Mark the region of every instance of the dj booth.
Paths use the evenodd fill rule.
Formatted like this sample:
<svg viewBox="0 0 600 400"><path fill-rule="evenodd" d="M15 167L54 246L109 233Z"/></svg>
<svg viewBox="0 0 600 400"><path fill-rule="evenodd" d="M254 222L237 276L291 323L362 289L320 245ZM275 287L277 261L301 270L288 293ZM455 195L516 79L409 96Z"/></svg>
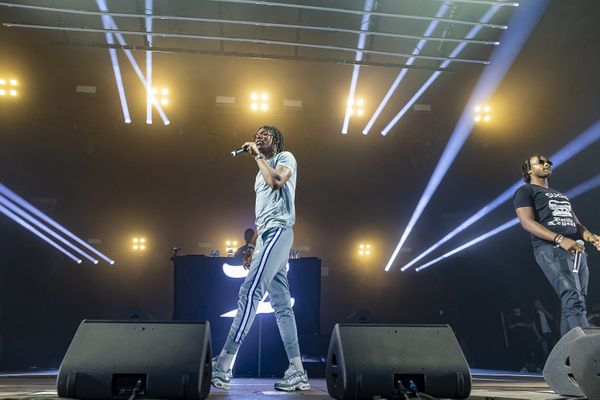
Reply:
<svg viewBox="0 0 600 400"><path fill-rule="evenodd" d="M174 302L173 321L209 321L212 334L213 353L217 354L222 349L237 307L239 289L247 272L242 266L242 260L238 258L210 257L200 255L174 256ZM260 303L254 323L237 356L233 370L237 376L280 376L288 366L288 362L269 300L268 296ZM290 259L288 277L299 337L320 334L320 294L321 260L313 257L308 258Z"/></svg>

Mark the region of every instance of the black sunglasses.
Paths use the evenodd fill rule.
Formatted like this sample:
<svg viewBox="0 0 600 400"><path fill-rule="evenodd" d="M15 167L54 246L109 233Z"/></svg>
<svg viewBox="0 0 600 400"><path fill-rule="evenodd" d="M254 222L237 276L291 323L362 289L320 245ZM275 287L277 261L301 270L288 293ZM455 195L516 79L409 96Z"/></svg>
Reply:
<svg viewBox="0 0 600 400"><path fill-rule="evenodd" d="M542 165L547 164L551 166L553 165L553 163L552 161L548 159L538 158L537 162L532 163L529 165Z"/></svg>

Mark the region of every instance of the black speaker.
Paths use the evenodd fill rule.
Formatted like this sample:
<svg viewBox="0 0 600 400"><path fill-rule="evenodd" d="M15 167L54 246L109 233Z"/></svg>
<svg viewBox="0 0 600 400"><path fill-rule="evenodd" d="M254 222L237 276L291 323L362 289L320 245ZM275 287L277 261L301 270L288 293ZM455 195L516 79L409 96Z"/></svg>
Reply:
<svg viewBox="0 0 600 400"><path fill-rule="evenodd" d="M543 375L546 382L551 389L558 394L564 396L583 397L584 393L578 382L577 375L574 374L571 353L575 341L587 335L595 335L600 333L600 329L596 328L581 328L577 327L572 329L562 337L552 350L547 359L543 371Z"/></svg>
<svg viewBox="0 0 600 400"><path fill-rule="evenodd" d="M190 399L204 399L209 395L211 375L211 340L209 322L154 322L132 321L105 321L83 320L79 327L60 366L57 383L57 390L59 397L94 399L127 399L136 391L136 397Z"/></svg>
<svg viewBox="0 0 600 400"><path fill-rule="evenodd" d="M600 329L585 329L586 335L577 338L572 344L570 354L570 358L573 374L578 384L585 396L589 399L600 399Z"/></svg>
<svg viewBox="0 0 600 400"><path fill-rule="evenodd" d="M326 369L327 392L336 399L372 399L374 395L388 398L400 395L403 390L416 391L436 397L464 399L469 396L471 389L471 377L468 364L449 325L380 325L358 324L337 324L334 328L330 341Z"/></svg>

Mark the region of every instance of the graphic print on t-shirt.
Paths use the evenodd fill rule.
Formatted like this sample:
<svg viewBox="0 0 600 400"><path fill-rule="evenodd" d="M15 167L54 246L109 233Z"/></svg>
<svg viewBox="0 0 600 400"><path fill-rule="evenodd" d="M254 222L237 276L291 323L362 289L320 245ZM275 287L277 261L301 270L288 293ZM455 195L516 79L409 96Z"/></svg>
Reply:
<svg viewBox="0 0 600 400"><path fill-rule="evenodd" d="M570 238L577 233L577 226L575 222L575 215L569 198L565 195L553 189L533 184L523 184L516 192L513 200L514 208L529 207L533 208L535 221L541 224L556 234L564 235ZM531 235L532 243L535 247L548 244L555 244L550 240L542 239L534 235Z"/></svg>
<svg viewBox="0 0 600 400"><path fill-rule="evenodd" d="M576 227L575 223L572 218L572 208L567 196L563 195L559 193L545 193L546 196L550 198L548 205L552 213L553 220L547 222L549 226L571 226ZM565 200L556 200L553 198L561 198Z"/></svg>

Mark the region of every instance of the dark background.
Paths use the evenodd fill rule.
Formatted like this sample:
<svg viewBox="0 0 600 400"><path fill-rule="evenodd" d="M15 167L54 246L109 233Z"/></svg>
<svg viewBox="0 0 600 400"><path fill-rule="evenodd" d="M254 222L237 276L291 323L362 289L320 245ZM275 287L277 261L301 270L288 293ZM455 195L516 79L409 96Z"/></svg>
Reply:
<svg viewBox="0 0 600 400"><path fill-rule="evenodd" d="M500 314L519 304L527 309L537 297L554 309L558 301L535 263L527 234L517 226L422 272L399 272L399 268L486 204L520 178L520 165L531 151L551 155L598 120L600 105L598 1L590 0L571 2L554 0L550 5L490 102L494 108L494 123L475 128L408 240L409 253L402 253L389 273L383 270L484 67L454 63L417 103L431 104L431 112L410 111L385 138L378 133L431 73L411 70L368 137L360 133L368 118L351 122L349 135L340 134L352 67L332 64L160 52L154 54L154 81L171 89L171 104L166 110L172 125L164 126L155 112L153 125L145 125L145 91L120 50L119 56L133 123L124 124L107 49L80 43L104 43L100 34L54 32L0 27L0 76L19 78L21 95L16 100L0 99L0 181L85 239L100 239L99 249L118 261L113 265L75 264L9 219L0 216L0 328L3 350L19 348L20 357L0 358L3 371L56 367L81 318L121 318L131 306L142 309L158 320L172 318L173 273L169 250L178 245L186 255L223 249L225 238L242 240L243 230L253 224L255 162L248 158L231 159L228 152L250 138L259 125L272 124L283 130L286 146L299 160L295 245L302 255L322 258L321 333L329 334L334 324L360 309L369 308L378 322L413 323L449 322L439 310L455 315L451 321L469 349L472 366L501 368L507 366ZM155 1L156 14L217 16L295 22L296 15L281 10L219 7L213 2ZM565 190L599 173L600 144L596 142L554 172L552 187ZM369 117L398 72L397 68L363 67L356 92L366 100ZM0 8L1 22L100 27L99 19L11 9ZM508 202L441 248L435 256L484 233L515 216ZM593 231L600 232L600 217L597 211L600 191L596 189L573 201L579 219ZM398 6L387 0L378 4L383 11L433 15L439 3L414 0ZM269 114L250 114L245 102L251 90L268 90L273 100ZM347 16L325 17L306 12L303 23L357 27L359 18ZM591 275L589 304L598 303L600 255L590 250ZM375 29L423 34L424 23L393 24L382 19ZM487 7L459 5L455 18L475 21ZM141 1L108 2L110 10L139 13L144 9ZM129 251L132 236L145 235L150 249L142 257ZM372 242L375 254L366 261L355 256L360 241ZM55 1L51 6L95 10L93 2ZM216 95L236 96L236 107L217 107L214 100ZM486 59L490 50L470 45L464 56ZM302 111L282 109L282 98L302 99ZM226 44L229 50L267 51L268 46ZM156 30L194 31L192 26L165 23ZM269 29L231 32L231 34L270 37ZM76 85L96 86L96 95L75 93ZM492 22L509 23L512 9L500 12ZM326 3L361 10L362 1ZM218 42L205 44L183 42L190 48L219 48ZM341 43L354 48L356 36L340 38ZM141 30L138 22L124 22L122 28ZM462 37L466 28L455 26L451 36ZM499 38L498 32L483 30L481 37ZM398 44L394 51L412 51L410 44ZM144 52L134 52L140 66L144 66ZM337 34L316 39L332 43ZM163 46L185 45L164 40ZM386 43L370 42L375 49ZM131 43L144 44L138 36ZM437 45L425 50L434 54ZM441 49L447 54L453 45Z"/></svg>

